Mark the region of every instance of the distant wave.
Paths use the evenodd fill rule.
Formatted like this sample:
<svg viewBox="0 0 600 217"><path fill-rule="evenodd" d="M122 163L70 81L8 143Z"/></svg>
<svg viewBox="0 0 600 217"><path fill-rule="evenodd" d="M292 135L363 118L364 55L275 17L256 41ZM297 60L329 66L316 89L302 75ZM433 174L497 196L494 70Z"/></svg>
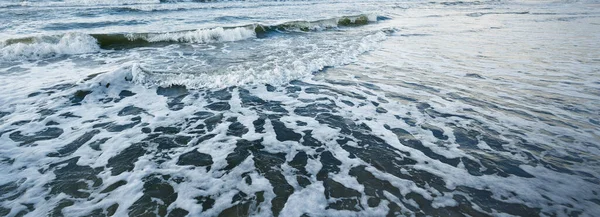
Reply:
<svg viewBox="0 0 600 217"><path fill-rule="evenodd" d="M125 5L148 4L157 4L162 2L159 0L14 0L9 4L12 6L34 7L57 6L91 6L98 5L96 6L109 5Z"/></svg>
<svg viewBox="0 0 600 217"><path fill-rule="evenodd" d="M199 3L222 2L238 1L243 2L248 0L12 0L8 0L8 2L4 2L0 3L0 8L11 7L45 7L78 6L107 6L130 5L136 5L159 4L186 3ZM252 2L274 2L278 0L249 0ZM307 0L300 0L305 1Z"/></svg>

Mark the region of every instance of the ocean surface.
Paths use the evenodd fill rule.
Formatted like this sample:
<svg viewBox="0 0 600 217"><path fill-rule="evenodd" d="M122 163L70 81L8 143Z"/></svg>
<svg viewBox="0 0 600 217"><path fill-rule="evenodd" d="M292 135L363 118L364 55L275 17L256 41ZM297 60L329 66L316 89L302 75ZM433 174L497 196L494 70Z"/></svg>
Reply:
<svg viewBox="0 0 600 217"><path fill-rule="evenodd" d="M0 0L0 216L281 216L285 217L356 216L600 216L600 0L395 1L391 0L226 1L174 0Z"/></svg>

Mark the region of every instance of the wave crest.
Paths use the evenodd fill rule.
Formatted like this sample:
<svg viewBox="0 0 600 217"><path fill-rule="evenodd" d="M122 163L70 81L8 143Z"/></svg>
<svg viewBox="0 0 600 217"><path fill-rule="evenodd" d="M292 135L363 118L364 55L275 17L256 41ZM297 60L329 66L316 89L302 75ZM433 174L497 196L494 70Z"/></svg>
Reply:
<svg viewBox="0 0 600 217"><path fill-rule="evenodd" d="M221 27L211 29L201 29L193 31L189 31L169 33L161 33L139 34L129 34L125 36L132 41L141 39L150 42L178 42L201 43L227 42L243 40L255 37L255 32L253 29L245 27L239 27L226 29Z"/></svg>

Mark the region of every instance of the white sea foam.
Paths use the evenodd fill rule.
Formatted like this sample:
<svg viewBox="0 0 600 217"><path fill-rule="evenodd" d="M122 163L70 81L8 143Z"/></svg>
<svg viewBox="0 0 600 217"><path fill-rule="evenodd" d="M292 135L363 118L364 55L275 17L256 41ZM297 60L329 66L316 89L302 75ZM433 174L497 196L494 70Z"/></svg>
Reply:
<svg viewBox="0 0 600 217"><path fill-rule="evenodd" d="M199 72L152 70L157 62L152 59L148 60L149 64L139 64L132 65L132 81L149 87L156 86L185 85L189 88L214 88L250 84L262 84L266 83L275 84L281 84L293 80L309 76L313 73L328 67L332 67L344 65L355 61L359 55L376 47L377 43L383 40L387 37L385 33L381 32L376 33L365 36L358 40L354 40L335 45L334 49L329 49L319 48L318 45L309 44L307 47L315 47L315 50L306 50L306 48L295 45L289 48L283 47L277 48L281 52L285 52L285 56L267 56L262 59L257 59L237 65L226 65L216 71ZM277 42L268 46L278 47ZM167 64L161 64L160 67L164 67ZM307 46L303 44L299 46ZM263 49L270 49L266 47Z"/></svg>
<svg viewBox="0 0 600 217"><path fill-rule="evenodd" d="M6 60L25 59L36 59L49 57L53 56L64 55L80 54L96 52L100 50L96 39L86 34L78 33L68 33L58 37L44 37L34 38L31 43L20 43L22 42L0 46L0 59Z"/></svg>
<svg viewBox="0 0 600 217"><path fill-rule="evenodd" d="M367 16L366 14L368 21L373 22L374 22L378 21L378 17L377 14L368 14Z"/></svg>

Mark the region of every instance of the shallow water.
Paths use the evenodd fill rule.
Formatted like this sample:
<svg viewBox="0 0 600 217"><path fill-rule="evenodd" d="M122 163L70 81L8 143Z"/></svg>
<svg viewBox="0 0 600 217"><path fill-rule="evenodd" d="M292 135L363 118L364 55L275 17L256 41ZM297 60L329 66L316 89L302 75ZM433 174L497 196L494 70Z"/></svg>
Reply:
<svg viewBox="0 0 600 217"><path fill-rule="evenodd" d="M0 121L0 216L466 216L600 216L600 131L600 3L592 1L246 1L201 2L187 1L144 1L37 0L0 2L0 65Z"/></svg>

